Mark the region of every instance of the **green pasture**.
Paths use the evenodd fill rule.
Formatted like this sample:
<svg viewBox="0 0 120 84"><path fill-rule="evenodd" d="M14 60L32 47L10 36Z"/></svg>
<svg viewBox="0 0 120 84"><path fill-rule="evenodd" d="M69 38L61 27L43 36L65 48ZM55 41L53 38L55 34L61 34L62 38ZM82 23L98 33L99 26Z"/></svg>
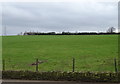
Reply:
<svg viewBox="0 0 120 84"><path fill-rule="evenodd" d="M8 70L30 70L35 71L35 66L31 66L31 64L35 62L36 58L40 59L38 60L47 61L42 64L39 64L39 71L54 71L52 70L61 71L72 71L72 58L75 58L75 71L114 71L114 58L118 58L118 36L116 35L41 35L37 36L3 36L2 39L2 56L5 61L5 69Z"/></svg>

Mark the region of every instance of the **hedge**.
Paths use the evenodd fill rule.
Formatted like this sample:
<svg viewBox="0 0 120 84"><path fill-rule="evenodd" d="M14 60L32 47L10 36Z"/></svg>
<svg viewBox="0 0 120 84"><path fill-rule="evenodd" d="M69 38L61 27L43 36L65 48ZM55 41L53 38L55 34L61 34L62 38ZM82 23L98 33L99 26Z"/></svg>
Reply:
<svg viewBox="0 0 120 84"><path fill-rule="evenodd" d="M117 73L113 72L59 72L55 71L45 72L40 72L24 71L3 71L2 76L3 79L16 79L31 80L45 80L60 81L75 81L90 82L120 82L120 72Z"/></svg>

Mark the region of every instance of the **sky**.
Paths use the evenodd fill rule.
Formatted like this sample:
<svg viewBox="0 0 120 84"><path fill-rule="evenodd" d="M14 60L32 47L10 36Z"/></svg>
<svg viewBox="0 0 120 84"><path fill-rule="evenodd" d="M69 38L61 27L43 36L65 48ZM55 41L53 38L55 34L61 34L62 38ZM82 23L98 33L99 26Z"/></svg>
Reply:
<svg viewBox="0 0 120 84"><path fill-rule="evenodd" d="M85 1L73 2L74 1L70 2L47 2L5 2L1 4L0 5L0 17L2 17L2 21L0 25L1 26L3 30L2 31L4 35L6 31L7 36L8 35L16 35L20 33L21 32L29 31L40 32L49 32L53 31L58 32L66 31L73 32L92 31L106 31L109 27L113 27L118 28L118 2L109 0L106 2L98 0L93 1L83 0Z"/></svg>

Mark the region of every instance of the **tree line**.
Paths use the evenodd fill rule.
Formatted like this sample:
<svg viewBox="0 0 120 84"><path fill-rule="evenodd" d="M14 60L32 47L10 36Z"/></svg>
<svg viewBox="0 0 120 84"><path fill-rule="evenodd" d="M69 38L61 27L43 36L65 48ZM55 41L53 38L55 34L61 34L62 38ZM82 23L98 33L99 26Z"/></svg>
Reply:
<svg viewBox="0 0 120 84"><path fill-rule="evenodd" d="M46 32L41 33L43 32L25 32L24 35L103 35L116 34L120 34L120 33L110 32L112 33L108 32L104 33L106 32L98 32L100 33L94 32L77 32L79 33L75 32L74 33L72 32L61 32L63 33L50 32L44 33Z"/></svg>
<svg viewBox="0 0 120 84"><path fill-rule="evenodd" d="M115 32L116 29L113 27L109 27L111 28L108 28L106 32L98 32L100 33L96 32L65 32L63 31L62 33L50 32L44 33L46 32L26 32L22 35L103 35L116 34L120 34L120 32L118 33Z"/></svg>

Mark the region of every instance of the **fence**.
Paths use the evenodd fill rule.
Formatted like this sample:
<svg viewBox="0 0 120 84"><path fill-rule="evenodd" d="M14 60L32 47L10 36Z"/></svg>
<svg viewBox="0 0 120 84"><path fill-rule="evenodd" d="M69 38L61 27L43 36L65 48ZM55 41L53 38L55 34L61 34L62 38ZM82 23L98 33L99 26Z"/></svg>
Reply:
<svg viewBox="0 0 120 84"><path fill-rule="evenodd" d="M37 58L38 59L34 59L31 61L27 60L26 62L26 60L22 60L22 62L18 60L16 61L8 59L7 61L7 59L3 59L3 71L10 70L21 70L26 71L24 70L33 71L38 71L36 72L41 71L73 71L71 72L80 71L98 71L102 72L103 71L107 71L118 72L118 63L116 58L111 60L110 60L106 63L104 60L95 64L94 65L94 61L93 60L90 64L90 62L82 61L78 59L73 58L63 61L65 60L59 61L43 60L41 60Z"/></svg>

